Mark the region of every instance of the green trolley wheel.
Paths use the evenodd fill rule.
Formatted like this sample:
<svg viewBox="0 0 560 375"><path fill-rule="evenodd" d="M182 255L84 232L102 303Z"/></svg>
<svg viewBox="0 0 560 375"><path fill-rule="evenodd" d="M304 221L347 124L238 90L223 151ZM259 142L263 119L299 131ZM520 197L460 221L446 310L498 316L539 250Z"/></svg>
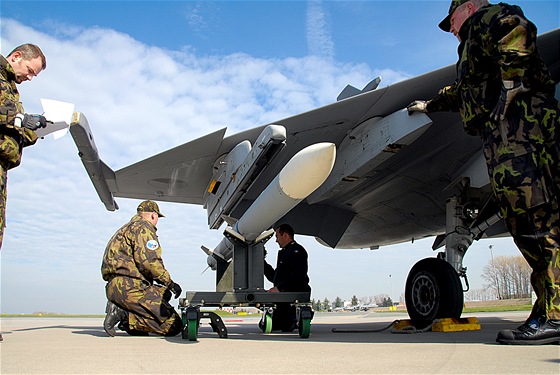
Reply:
<svg viewBox="0 0 560 375"><path fill-rule="evenodd" d="M272 317L270 314L266 313L265 312L264 320L265 328L264 333L268 333L267 334L272 332Z"/></svg>
<svg viewBox="0 0 560 375"><path fill-rule="evenodd" d="M197 341L198 325L198 320L196 319L189 319L187 322L187 334L189 341Z"/></svg>
<svg viewBox="0 0 560 375"><path fill-rule="evenodd" d="M302 338L308 338L310 334L311 324L311 319L309 318L302 318L304 319L300 319L300 321L298 325L298 329L299 335Z"/></svg>

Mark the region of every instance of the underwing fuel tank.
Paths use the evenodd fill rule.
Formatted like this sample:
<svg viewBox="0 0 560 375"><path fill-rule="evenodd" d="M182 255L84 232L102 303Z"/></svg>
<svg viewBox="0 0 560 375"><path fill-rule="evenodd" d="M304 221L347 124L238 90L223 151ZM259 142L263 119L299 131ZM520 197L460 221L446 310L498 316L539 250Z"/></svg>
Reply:
<svg viewBox="0 0 560 375"><path fill-rule="evenodd" d="M326 142L314 144L303 149L293 156L279 173L231 229L242 237L247 243L251 243L263 232L267 230L288 212L322 185L329 175L333 167L336 157L336 145ZM214 270L216 266L216 262L212 255L213 254L227 261L231 259L233 247L225 237L210 253L208 257L208 265Z"/></svg>

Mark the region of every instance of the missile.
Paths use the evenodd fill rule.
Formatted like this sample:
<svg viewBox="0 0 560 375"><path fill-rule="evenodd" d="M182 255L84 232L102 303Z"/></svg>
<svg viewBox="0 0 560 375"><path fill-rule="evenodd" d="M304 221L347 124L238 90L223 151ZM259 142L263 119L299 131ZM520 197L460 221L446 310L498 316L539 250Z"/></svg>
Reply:
<svg viewBox="0 0 560 375"><path fill-rule="evenodd" d="M236 232L244 236L247 241L251 241L255 239L263 232L319 187L329 175L333 167L336 155L336 146L331 143L317 143L303 149L293 156L277 176L260 195L233 227Z"/></svg>
<svg viewBox="0 0 560 375"><path fill-rule="evenodd" d="M261 172L273 161L275 157L284 148L286 136L286 128L280 125L267 125L252 145L248 140L243 141L236 145L218 165L214 174L216 178L211 183L208 190L210 194L205 203L208 215L208 224L211 229L218 229L224 221L225 217L229 216L242 199L244 192L250 189L253 182L257 180Z"/></svg>
<svg viewBox="0 0 560 375"><path fill-rule="evenodd" d="M322 185L329 175L333 167L336 156L336 146L332 143L323 142L311 145L301 150L290 159L280 172L230 230L240 235L246 242L251 243L263 232L268 229L288 212ZM213 254L227 261L231 259L233 247L225 237L213 250ZM208 265L215 270L215 259L209 254Z"/></svg>

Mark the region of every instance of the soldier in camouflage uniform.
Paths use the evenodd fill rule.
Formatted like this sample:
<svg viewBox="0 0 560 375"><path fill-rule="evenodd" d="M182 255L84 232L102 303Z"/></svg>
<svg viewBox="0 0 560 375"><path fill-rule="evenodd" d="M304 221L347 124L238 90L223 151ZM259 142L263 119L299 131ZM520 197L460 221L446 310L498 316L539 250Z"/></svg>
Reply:
<svg viewBox="0 0 560 375"><path fill-rule="evenodd" d="M110 240L105 250L101 270L103 279L107 281L106 290L108 301L104 326L105 331L111 336L115 335L114 326L118 324L119 328L131 335L147 335L151 332L159 335L174 336L181 332L183 328L182 319L170 304L171 294L178 298L182 291L180 286L172 281L169 272L165 269L162 258L162 251L156 232L156 228L159 217L163 217L157 204L152 201L144 201L138 206L136 215L116 232Z"/></svg>
<svg viewBox="0 0 560 375"><path fill-rule="evenodd" d="M26 81L30 81L46 68L46 59L39 47L31 44L24 44L14 49L6 58L0 54L0 248L1 248L5 223L5 212L7 193L7 171L20 165L23 148L35 144L37 137L34 131L41 127L46 127L46 119L42 116L25 114L16 85Z"/></svg>
<svg viewBox="0 0 560 375"><path fill-rule="evenodd" d="M427 113L441 111L459 111L462 118L465 131L469 134L481 136L491 184L509 231L521 252L532 268L531 283L538 298L527 321L515 330L499 331L497 342L508 344L541 344L560 342L560 212L559 208L560 180L558 137L557 129L560 125L560 109L554 95L555 85L536 47L536 26L525 18L520 7L501 3L493 6L486 0L452 0L448 15L438 26L445 31L453 33L459 40L457 71L457 80L450 86L444 87L433 100L412 102L408 107L409 112L418 111Z"/></svg>
<svg viewBox="0 0 560 375"><path fill-rule="evenodd" d="M25 114L19 98L19 93L16 85L26 81L31 80L46 68L46 59L39 47L31 44L25 44L15 48L7 57L0 55L0 247L1 249L6 218L7 182L7 171L20 165L23 148L34 144L38 138L34 131L39 128L46 126L46 119L42 116ZM0 333L0 342L3 337Z"/></svg>

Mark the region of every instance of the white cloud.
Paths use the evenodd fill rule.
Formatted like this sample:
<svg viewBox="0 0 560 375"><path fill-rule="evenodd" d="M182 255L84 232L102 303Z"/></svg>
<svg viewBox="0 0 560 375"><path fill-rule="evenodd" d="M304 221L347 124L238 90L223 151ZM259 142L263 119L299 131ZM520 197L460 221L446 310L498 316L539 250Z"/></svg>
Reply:
<svg viewBox="0 0 560 375"><path fill-rule="evenodd" d="M201 3L197 2L189 9L185 17L190 28L195 32L201 36L205 31L208 31L208 26L206 21L202 13L201 7Z"/></svg>
<svg viewBox="0 0 560 375"><path fill-rule="evenodd" d="M309 53L312 55L319 56L328 59L332 59L335 53L335 49L330 32L328 19L328 15L322 6L321 1L315 0L308 1L306 28L307 26L307 38Z"/></svg>

